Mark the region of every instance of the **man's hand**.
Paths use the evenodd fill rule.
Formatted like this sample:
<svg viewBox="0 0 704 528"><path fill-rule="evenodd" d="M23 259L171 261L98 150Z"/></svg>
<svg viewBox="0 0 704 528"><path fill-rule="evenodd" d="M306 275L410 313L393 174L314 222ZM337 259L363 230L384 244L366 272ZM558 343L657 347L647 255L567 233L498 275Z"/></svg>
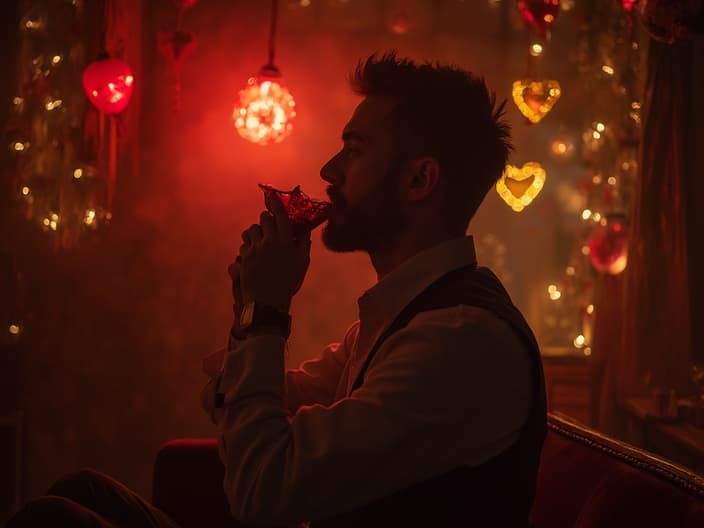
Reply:
<svg viewBox="0 0 704 528"><path fill-rule="evenodd" d="M230 275L232 284L233 308L233 314L235 319L235 323L239 322L241 313L243 306L242 294L240 276L240 263L241 259L238 255L234 262L228 266L228 274Z"/></svg>
<svg viewBox="0 0 704 528"><path fill-rule="evenodd" d="M244 242L240 248L240 280L243 305L253 301L275 307L288 313L293 296L297 293L301 286L310 263L310 230L298 238L294 237L293 230L283 205L275 194L266 194L265 202L269 211L263 211L260 216L260 224L255 224L241 234Z"/></svg>

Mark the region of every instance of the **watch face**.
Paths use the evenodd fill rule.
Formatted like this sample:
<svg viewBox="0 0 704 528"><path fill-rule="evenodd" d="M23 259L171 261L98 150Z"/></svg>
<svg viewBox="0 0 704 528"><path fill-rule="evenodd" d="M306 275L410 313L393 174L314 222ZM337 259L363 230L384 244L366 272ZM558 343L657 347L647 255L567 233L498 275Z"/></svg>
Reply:
<svg viewBox="0 0 704 528"><path fill-rule="evenodd" d="M253 320L254 310L255 305L252 301L244 306L241 314L240 321L240 327L245 328L251 325Z"/></svg>

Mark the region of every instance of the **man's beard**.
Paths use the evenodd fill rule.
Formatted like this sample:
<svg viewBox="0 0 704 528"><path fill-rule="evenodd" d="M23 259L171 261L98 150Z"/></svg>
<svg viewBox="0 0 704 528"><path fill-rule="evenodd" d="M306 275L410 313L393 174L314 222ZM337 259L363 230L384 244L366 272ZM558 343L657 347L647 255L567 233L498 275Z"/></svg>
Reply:
<svg viewBox="0 0 704 528"><path fill-rule="evenodd" d="M324 227L322 238L324 245L333 252L372 251L380 247L391 245L401 232L406 229L408 223L407 218L401 207L398 186L401 167L399 163L394 163L384 179L380 182L355 206L348 206L342 198L333 194L333 216Z"/></svg>

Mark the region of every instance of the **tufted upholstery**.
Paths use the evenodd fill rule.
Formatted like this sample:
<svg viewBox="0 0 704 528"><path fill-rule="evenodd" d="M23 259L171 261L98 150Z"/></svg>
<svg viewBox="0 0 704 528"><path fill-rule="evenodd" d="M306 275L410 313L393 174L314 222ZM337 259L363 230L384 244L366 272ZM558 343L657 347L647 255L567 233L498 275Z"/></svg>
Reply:
<svg viewBox="0 0 704 528"><path fill-rule="evenodd" d="M586 428L557 415L549 415L549 430L542 456L532 520L536 528L605 528L625 526L683 528L704 527L704 480L680 467ZM185 528L231 528L239 526L230 516L222 485L224 472L218 457L216 441L211 439L180 439L168 442L161 447L156 460L153 487L153 504L170 515Z"/></svg>

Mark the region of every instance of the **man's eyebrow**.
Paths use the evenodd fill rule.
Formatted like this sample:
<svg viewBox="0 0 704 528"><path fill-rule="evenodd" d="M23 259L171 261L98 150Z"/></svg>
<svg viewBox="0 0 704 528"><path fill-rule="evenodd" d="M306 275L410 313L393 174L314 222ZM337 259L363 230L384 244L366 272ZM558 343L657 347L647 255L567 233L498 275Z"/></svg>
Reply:
<svg viewBox="0 0 704 528"><path fill-rule="evenodd" d="M344 142L351 141L357 141L363 143L368 143L367 138L361 133L354 130L344 130L342 135L342 139Z"/></svg>

